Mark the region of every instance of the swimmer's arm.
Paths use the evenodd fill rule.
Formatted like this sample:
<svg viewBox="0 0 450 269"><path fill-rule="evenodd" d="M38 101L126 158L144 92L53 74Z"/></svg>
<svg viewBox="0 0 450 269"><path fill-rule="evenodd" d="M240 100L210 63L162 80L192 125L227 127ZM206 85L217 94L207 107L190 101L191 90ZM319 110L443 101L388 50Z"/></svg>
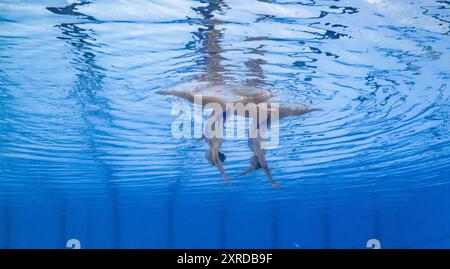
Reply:
<svg viewBox="0 0 450 269"><path fill-rule="evenodd" d="M156 92L156 93L162 95L170 95L182 98L187 100L191 102L194 102L194 94L191 92L186 91L170 90L161 90Z"/></svg>
<svg viewBox="0 0 450 269"><path fill-rule="evenodd" d="M228 102L224 99L219 97L213 96L196 95L192 92L185 91L169 90L160 90L162 91L158 91L155 93L162 95L170 95L182 98L187 100L193 103L195 102L195 96L197 96L201 97L202 105L203 106L210 103L217 103L222 106L224 106Z"/></svg>

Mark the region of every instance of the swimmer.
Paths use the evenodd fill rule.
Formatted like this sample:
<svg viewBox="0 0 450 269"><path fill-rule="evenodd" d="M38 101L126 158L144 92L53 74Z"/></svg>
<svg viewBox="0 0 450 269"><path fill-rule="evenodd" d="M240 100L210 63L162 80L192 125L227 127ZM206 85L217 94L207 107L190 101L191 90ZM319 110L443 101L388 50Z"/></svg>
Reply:
<svg viewBox="0 0 450 269"><path fill-rule="evenodd" d="M248 144L254 155L250 158L250 166L240 175L244 175L250 172L261 168L265 173L273 188L279 188L278 184L274 181L265 156L265 151L262 147L263 139L261 132L269 128L272 121L272 114L278 114L278 119L294 116L300 116L314 111L318 111L321 109L312 109L302 106L291 107L281 106L272 106L271 103L260 105L265 101L271 98L271 94L267 92L263 92L251 94L242 92L235 91L235 94L239 95L239 100L229 101L222 97L206 95L202 95L202 108L208 104L213 103L219 104L225 112L221 115L215 115L214 110L208 119L207 124L220 124L221 128L225 123L227 116L232 114L253 119L253 127L249 127L248 138ZM222 164L225 160L225 155L219 151L224 138L215 136L208 138L203 136L209 145L209 149L206 154L207 161L216 166L226 181L229 181ZM230 106L226 104L236 104L241 103L244 105L255 103L258 112L256 116L250 113L238 114L237 110L233 111L229 111ZM194 103L195 94L193 92L174 90L157 91L156 94L176 96L187 100ZM267 115L263 118L259 115Z"/></svg>
<svg viewBox="0 0 450 269"><path fill-rule="evenodd" d="M236 89L235 93L240 96L239 100L233 101L231 102L221 97L207 95L201 96L202 106L204 108L207 104L214 103L219 104L224 112L220 115L215 113L215 111L212 112L207 121L206 126L210 126L214 128L222 128L224 125L227 118L227 114L231 114L227 109L227 104L240 102L244 104L253 103L262 103L273 96L267 92L262 92L254 94L247 94L243 92L239 92ZM202 138L204 138L208 144L209 148L205 155L205 156L209 163L216 166L226 182L230 181L223 167L223 163L227 157L220 150L223 140L223 136L215 136L212 132L211 128L206 128L205 133ZM170 95L182 98L194 103L195 94L194 92L174 90L163 90L155 92L158 94L165 95Z"/></svg>

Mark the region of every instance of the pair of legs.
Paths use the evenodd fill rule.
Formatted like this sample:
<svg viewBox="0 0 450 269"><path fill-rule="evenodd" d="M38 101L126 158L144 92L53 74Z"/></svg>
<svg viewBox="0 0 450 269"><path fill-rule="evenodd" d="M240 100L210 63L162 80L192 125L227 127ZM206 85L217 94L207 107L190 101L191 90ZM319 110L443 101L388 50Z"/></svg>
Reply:
<svg viewBox="0 0 450 269"><path fill-rule="evenodd" d="M239 175L244 175L250 172L261 168L265 173L269 180L273 188L277 188L280 186L274 181L265 156L265 151L262 147L263 139L261 135L261 128L268 128L270 125L270 112L266 119L264 119L256 123L256 120L253 121L253 126L249 128L248 137L248 145L253 153L253 155L250 160L250 166L242 173ZM206 154L206 158L211 164L215 165L222 175L227 183L230 181L224 169L222 164L225 160L225 155L219 151L223 141L222 137L213 137L211 138L204 137L209 145L209 149ZM227 113L230 114L230 111L226 111L222 116L218 115L213 111L208 120L207 124L216 124L216 128L219 126L223 127L225 122Z"/></svg>
<svg viewBox="0 0 450 269"><path fill-rule="evenodd" d="M265 150L262 148L263 138L260 133L270 128L270 127L272 121L291 116L300 116L317 110L319 109L310 109L303 106L288 107L284 106L273 106L269 104L268 106L260 106L257 111L256 118L253 118L253 125L249 128L248 137L248 145L254 155L250 159L250 166L242 173L239 175L244 175L254 170L262 169L266 175L273 188L277 188L280 186L274 181L265 156ZM279 116L276 118L272 116L275 112ZM265 112L261 111L265 109L267 110Z"/></svg>
<svg viewBox="0 0 450 269"><path fill-rule="evenodd" d="M247 94L239 90L233 92L239 96L239 100L229 101L221 97L207 95L202 97L202 104L198 104L204 107L210 103L214 103L219 104L222 108L226 109L226 103L235 103L240 102L244 104L253 103L261 103L273 96L269 92L264 92L253 94ZM209 163L216 166L226 182L229 182L229 178L223 167L223 163L225 160L225 155L220 150L224 138L208 134L203 136L208 144L209 148L205 155L205 156ZM194 103L195 99L194 98L196 94L194 92L175 90L163 90L155 92L158 94L165 95L170 95L182 98ZM227 113L230 114L235 112L224 111L226 112L221 115L217 114L213 111L207 121L207 125L219 127L223 127L225 123ZM209 128L205 131L208 132Z"/></svg>
<svg viewBox="0 0 450 269"><path fill-rule="evenodd" d="M205 156L209 163L216 166L226 182L229 182L229 179L224 169L222 164L225 160L225 156L220 150L223 140L222 136L217 136L213 134L209 133L211 129L206 127L206 135L203 136L208 144L209 148L205 155ZM212 128L223 128L226 118L222 113L222 115L218 115L213 111L209 117L207 121L207 126L212 126Z"/></svg>
<svg viewBox="0 0 450 269"><path fill-rule="evenodd" d="M265 156L265 150L261 148L261 144L262 140L260 136L257 138L249 138L248 141L249 148L253 151L253 155L250 159L250 165L244 172L239 175L242 176L250 172L255 170L262 169L266 175L273 188L278 188L279 186L273 179L270 169L268 168L268 164L266 159Z"/></svg>

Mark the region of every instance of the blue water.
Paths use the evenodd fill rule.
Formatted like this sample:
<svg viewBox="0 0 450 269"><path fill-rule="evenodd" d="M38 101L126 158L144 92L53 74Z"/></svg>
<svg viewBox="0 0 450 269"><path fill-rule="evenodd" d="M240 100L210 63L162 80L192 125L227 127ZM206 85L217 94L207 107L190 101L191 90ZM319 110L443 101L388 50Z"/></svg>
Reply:
<svg viewBox="0 0 450 269"><path fill-rule="evenodd" d="M83 248L365 248L369 239L377 239L383 248L450 248L450 36L450 1L353 0L349 1L238 1L234 0L188 1L163 0L147 1L1 1L0 5L0 248L66 248L67 239L77 239ZM203 158L207 143L175 138L171 135L172 106L183 101L154 93L158 90L206 82L265 90L274 94L273 100L285 104L305 104L323 111L281 120L279 148L267 150L269 166L281 189L272 189L263 172L254 172L242 177L236 176L247 167L251 154L245 139L224 140L223 150L227 156L225 167L233 183L225 184L220 173Z"/></svg>

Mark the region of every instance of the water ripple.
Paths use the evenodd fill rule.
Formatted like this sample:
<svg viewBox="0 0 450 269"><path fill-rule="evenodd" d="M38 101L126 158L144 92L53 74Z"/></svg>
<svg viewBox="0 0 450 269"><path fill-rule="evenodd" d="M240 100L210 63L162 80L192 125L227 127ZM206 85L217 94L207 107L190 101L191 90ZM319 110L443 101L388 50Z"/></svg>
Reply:
<svg viewBox="0 0 450 269"><path fill-rule="evenodd" d="M10 193L11 187L18 191L7 198L18 203L31 189L61 199L74 196L85 199L97 199L106 205L111 197L120 197L120 207L143 202L160 208L177 193L180 202L196 195L199 204L223 203L223 193L250 202L269 198L277 200L303 199L312 205L325 195L321 190L325 184L336 200L348 198L346 191L371 192L378 181L383 183L382 191L393 197L388 203L408 197L398 191L405 185L419 187L448 183L444 173L450 168L449 139L449 107L450 93L448 88L449 18L447 1L419 1L412 3L382 0L321 2L309 1L265 1L253 2L229 0L224 3L201 1L117 1L75 2L66 6L8 2L0 4L1 43L0 94L0 150L1 168L0 193ZM226 169L232 177L233 186L227 186L215 169L204 160L205 145L188 139L177 140L170 135L170 125L174 118L170 113L171 105L179 101L154 94L155 90L173 87L197 87L209 79L225 84L268 90L274 94L273 101L319 107L322 111L300 118L290 118L281 123L280 147L267 153L274 176L283 188L274 193L261 172L242 177L235 176L246 167L250 154L243 139L226 141L224 151L227 155Z"/></svg>

